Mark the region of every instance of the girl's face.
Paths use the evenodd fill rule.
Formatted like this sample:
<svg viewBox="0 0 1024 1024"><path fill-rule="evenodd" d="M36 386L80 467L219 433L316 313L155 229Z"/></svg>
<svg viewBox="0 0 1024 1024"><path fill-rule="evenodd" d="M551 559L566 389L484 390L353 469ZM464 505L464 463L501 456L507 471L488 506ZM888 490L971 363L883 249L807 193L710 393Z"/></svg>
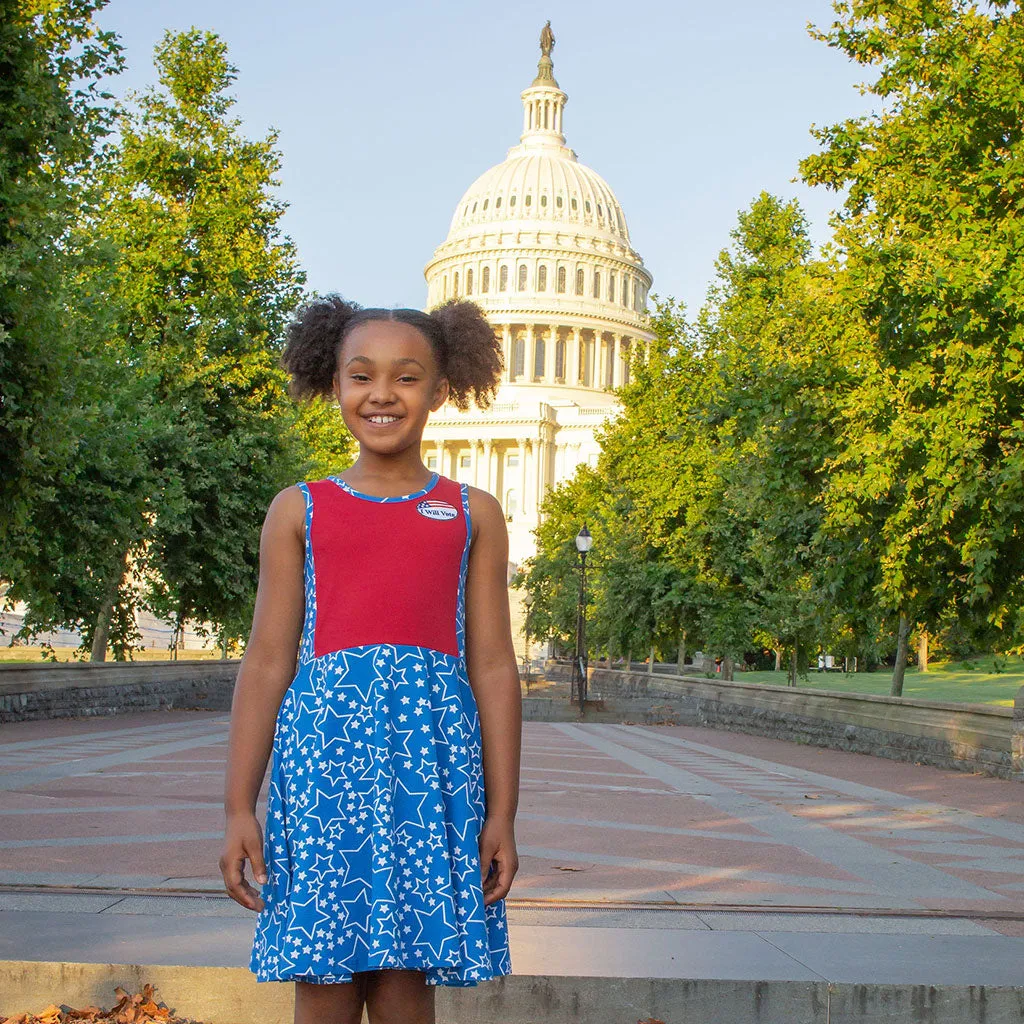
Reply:
<svg viewBox="0 0 1024 1024"><path fill-rule="evenodd" d="M334 381L334 391L347 427L363 449L382 455L394 455L413 446L418 450L422 434L430 412L440 408L448 394L448 381L440 375L438 363L431 344L418 329L402 322L381 320L360 324L345 338L340 350Z"/></svg>

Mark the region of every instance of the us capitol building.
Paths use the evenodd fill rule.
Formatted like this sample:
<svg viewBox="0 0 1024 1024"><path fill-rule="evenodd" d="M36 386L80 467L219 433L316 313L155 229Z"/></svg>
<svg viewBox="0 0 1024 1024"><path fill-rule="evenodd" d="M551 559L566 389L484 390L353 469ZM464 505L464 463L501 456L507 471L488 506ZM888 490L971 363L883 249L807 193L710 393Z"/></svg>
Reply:
<svg viewBox="0 0 1024 1024"><path fill-rule="evenodd" d="M554 78L551 52L554 42L549 23L543 30L537 77L523 94L523 134L504 160L477 178L457 204L447 237L425 267L429 309L457 295L478 302L503 339L505 372L493 405L485 410L474 407L463 413L448 403L430 417L423 438L423 457L429 469L489 491L500 500L507 516L512 567L536 551L532 532L539 523L538 508L548 488L572 476L579 463L596 464L599 449L594 430L620 408L613 389L628 381L630 354L646 359L652 334L645 329L647 295L653 279L631 244L623 211L608 184L567 146L562 127L567 97Z"/></svg>

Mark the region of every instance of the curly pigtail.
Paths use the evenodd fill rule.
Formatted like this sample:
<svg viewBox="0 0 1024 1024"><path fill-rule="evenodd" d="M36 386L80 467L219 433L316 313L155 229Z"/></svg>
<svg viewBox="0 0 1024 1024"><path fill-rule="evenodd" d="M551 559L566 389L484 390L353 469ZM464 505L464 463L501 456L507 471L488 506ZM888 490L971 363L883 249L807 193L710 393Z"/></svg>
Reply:
<svg viewBox="0 0 1024 1024"><path fill-rule="evenodd" d="M288 390L291 397L297 400L332 396L337 347L342 338L346 327L361 308L359 304L346 301L335 293L325 297L309 300L300 306L286 328L284 349L280 361L291 377Z"/></svg>
<svg viewBox="0 0 1024 1024"><path fill-rule="evenodd" d="M449 401L463 412L469 408L471 398L481 408L489 407L499 385L503 364L503 353L501 341L477 304L470 301L452 299L433 310L428 316L438 324L445 346L444 372L449 382Z"/></svg>

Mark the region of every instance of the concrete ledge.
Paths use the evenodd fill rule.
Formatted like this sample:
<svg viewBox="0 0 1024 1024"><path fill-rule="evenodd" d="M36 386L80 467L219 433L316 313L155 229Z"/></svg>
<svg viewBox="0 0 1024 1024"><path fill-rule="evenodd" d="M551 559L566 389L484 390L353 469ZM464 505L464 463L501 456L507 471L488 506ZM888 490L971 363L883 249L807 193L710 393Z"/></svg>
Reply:
<svg viewBox="0 0 1024 1024"><path fill-rule="evenodd" d="M1024 987L845 984L813 981L748 981L736 980L515 975L479 984L476 988L439 988L436 995L438 1024L534 1024L538 1021L629 1024L652 1016L669 1024L719 1021L734 1024L876 1024L893 1021L938 1024L1017 1024L1024 1018ZM176 1014L211 1024L293 1024L294 986L289 983L257 983L248 968L0 961L0 1015L39 1010L53 1000L76 1007L113 1005L115 985L136 993L147 983L155 985L157 1000Z"/></svg>
<svg viewBox="0 0 1024 1024"><path fill-rule="evenodd" d="M584 716L564 699L528 697L523 702L525 719L690 725L710 727L966 771L980 771L994 776L1024 781L1024 687L1018 693L1015 709L831 691L712 680L594 668L589 675L587 708Z"/></svg>
<svg viewBox="0 0 1024 1024"><path fill-rule="evenodd" d="M240 659L153 662L75 662L51 664L0 666L0 723L54 718L116 714L128 711L193 708L222 711L229 711Z"/></svg>

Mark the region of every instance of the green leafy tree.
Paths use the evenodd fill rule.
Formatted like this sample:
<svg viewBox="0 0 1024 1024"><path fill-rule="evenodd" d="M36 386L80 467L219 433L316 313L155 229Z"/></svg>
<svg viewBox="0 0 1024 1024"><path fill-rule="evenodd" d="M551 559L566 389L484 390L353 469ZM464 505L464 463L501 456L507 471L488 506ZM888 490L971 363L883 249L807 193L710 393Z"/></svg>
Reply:
<svg viewBox="0 0 1024 1024"><path fill-rule="evenodd" d="M997 633L1004 648L1022 643L1024 466L1021 429L1024 374L1024 295L1020 257L1024 235L1019 199L1024 183L1024 12L1004 0L980 4L958 0L851 0L834 4L838 19L818 37L877 74L865 90L878 101L878 112L815 130L823 149L801 162L804 179L847 193L835 223L835 240L841 251L843 282L854 326L845 361L859 370L843 397L841 450L831 465L827 502L829 526L853 538L878 572L872 586L876 603L893 617L899 639L892 693L901 693L909 630L915 622L931 633L951 623L980 635Z"/></svg>
<svg viewBox="0 0 1024 1024"><path fill-rule="evenodd" d="M167 619L215 623L221 641L242 636L251 617L257 571L260 524L275 491L302 478L314 459L301 440L317 427L315 413L302 414L286 396L286 376L278 361L285 320L300 298L303 279L292 243L279 232L283 206L273 195L279 163L274 132L259 141L243 138L228 91L238 74L218 36L194 30L165 36L155 53L160 85L136 96L119 121L119 145L103 172L104 204L93 228L113 245L118 256L113 294L118 312L117 340L140 377L152 382L154 400L170 426L150 455L160 486L144 498L150 505L145 543L138 556L138 588L125 572L109 581L125 604L131 595ZM102 656L102 638L94 644L95 656Z"/></svg>

